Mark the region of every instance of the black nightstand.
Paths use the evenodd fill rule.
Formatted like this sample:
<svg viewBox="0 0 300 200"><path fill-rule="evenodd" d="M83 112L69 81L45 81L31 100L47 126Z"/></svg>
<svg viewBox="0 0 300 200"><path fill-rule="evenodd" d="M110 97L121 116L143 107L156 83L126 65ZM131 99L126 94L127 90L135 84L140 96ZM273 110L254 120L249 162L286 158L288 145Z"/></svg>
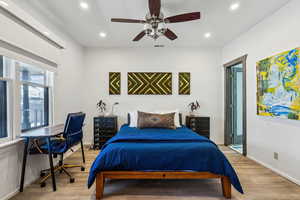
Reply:
<svg viewBox="0 0 300 200"><path fill-rule="evenodd" d="M186 116L186 126L192 130L200 135L205 137L210 138L210 117L192 116Z"/></svg>
<svg viewBox="0 0 300 200"><path fill-rule="evenodd" d="M95 117L94 120L94 149L101 149L104 144L110 139L114 136L115 136L118 131L118 117L116 116L103 116L99 117Z"/></svg>

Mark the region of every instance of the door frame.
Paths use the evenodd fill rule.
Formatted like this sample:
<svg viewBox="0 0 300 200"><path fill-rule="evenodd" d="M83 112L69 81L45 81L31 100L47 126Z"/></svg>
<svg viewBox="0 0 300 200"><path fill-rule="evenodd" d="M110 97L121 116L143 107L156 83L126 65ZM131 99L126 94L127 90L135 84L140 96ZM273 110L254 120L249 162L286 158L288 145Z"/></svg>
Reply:
<svg viewBox="0 0 300 200"><path fill-rule="evenodd" d="M243 155L246 156L247 154L247 83L247 78L246 74L247 68L246 61L248 56L247 54L245 55L240 57L223 65L224 67L224 82L225 80L224 89L224 139L224 143L226 146L230 145L231 141L231 136L229 132L230 131L232 127L231 122L230 124L228 120L229 118L229 114L230 114L228 105L230 104L230 96L226 93L230 92L231 88L230 81L228 78L227 74L230 68L231 67L240 64L244 65L243 66Z"/></svg>

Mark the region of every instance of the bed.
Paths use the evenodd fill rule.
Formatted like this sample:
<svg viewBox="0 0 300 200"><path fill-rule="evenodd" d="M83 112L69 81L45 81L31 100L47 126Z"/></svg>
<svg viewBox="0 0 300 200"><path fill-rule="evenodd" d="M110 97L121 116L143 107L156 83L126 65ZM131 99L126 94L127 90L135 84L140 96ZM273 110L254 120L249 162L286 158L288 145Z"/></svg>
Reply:
<svg viewBox="0 0 300 200"><path fill-rule="evenodd" d="M89 189L96 180L96 200L102 199L103 194L105 179L208 179L212 178L221 180L223 195L226 198L231 198L231 184L238 192L243 193L243 189L235 172L228 160L224 155L212 141L195 133L189 129L183 126L174 130L168 129L162 129L152 128L144 129L132 128L127 125L123 125L117 135L108 141L104 146L92 165L90 171L88 182Z"/></svg>

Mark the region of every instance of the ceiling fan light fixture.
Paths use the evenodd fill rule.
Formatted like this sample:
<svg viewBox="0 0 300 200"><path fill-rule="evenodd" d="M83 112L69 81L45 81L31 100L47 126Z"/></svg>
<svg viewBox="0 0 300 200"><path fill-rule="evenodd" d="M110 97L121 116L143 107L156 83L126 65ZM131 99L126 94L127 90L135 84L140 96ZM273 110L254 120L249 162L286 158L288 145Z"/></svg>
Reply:
<svg viewBox="0 0 300 200"><path fill-rule="evenodd" d="M165 23L161 22L163 23L159 23L158 26L158 32L162 33L163 34L164 34L167 28Z"/></svg>
<svg viewBox="0 0 300 200"><path fill-rule="evenodd" d="M128 19L122 18L112 18L111 20L112 22L131 23L139 23L144 24L143 31L138 34L133 40L134 42L139 41L145 36L148 36L155 40L157 40L160 36L164 36L170 40L174 40L178 38L178 36L171 30L166 26L166 24L173 23L178 23L191 21L195 20L199 20L201 17L201 13L199 12L193 12L172 16L165 18L161 8L161 0L149 0L149 6L148 4L149 10L150 12L146 14L145 19L145 20Z"/></svg>
<svg viewBox="0 0 300 200"><path fill-rule="evenodd" d="M152 31L153 32L152 28L150 24L146 23L144 26L144 30L147 35L151 35Z"/></svg>

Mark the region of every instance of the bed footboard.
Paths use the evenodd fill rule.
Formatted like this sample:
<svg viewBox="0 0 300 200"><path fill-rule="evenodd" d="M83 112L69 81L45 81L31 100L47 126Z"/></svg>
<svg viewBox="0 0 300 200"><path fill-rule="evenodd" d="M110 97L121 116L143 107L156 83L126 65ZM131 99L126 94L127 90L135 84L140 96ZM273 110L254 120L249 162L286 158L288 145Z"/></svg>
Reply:
<svg viewBox="0 0 300 200"><path fill-rule="evenodd" d="M96 183L96 199L99 200L103 197L104 186L105 180L106 178L111 179L210 179L214 178L219 179L221 180L223 195L225 198L230 199L231 197L231 183L228 177L214 174L213 173L205 172L149 172L129 171L106 171L97 174Z"/></svg>

